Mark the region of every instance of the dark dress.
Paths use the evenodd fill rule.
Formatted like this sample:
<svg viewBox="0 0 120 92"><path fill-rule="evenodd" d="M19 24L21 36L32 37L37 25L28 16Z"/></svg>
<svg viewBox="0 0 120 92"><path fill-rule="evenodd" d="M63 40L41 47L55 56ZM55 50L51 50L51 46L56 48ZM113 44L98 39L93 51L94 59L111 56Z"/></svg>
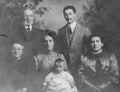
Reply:
<svg viewBox="0 0 120 92"><path fill-rule="evenodd" d="M26 76L27 72L26 67L26 63L24 59L22 58L18 60L13 57L13 56L9 54L5 62L6 62L7 72L6 70L7 76L6 80L10 83L8 83L10 87L11 86L12 86L14 90L18 91L19 90L22 88L26 88L25 87L27 88L26 79L28 78Z"/></svg>
<svg viewBox="0 0 120 92"><path fill-rule="evenodd" d="M35 88L39 86L38 84L37 86L36 80L39 80L37 77L37 79L35 78L39 75L38 74L35 70L34 72L33 70L35 67L32 69L31 65L33 65L25 58L27 57L22 57L18 60L17 60L11 55L10 54L7 58L6 63L7 70L6 73L7 71L7 76L6 80L9 81L6 83L10 85L7 86L12 86L12 87L15 92L22 89L23 88L27 88L27 92L31 92L35 91L33 92L38 92L38 89ZM22 56L24 56L23 54Z"/></svg>
<svg viewBox="0 0 120 92"><path fill-rule="evenodd" d="M118 65L116 57L113 53L110 53L106 51L102 51L101 53L97 54L89 53L86 55L81 57L82 65L80 66L79 73L81 78L84 85L83 86L83 90L86 92L117 92L120 90L117 87L119 72ZM105 87L103 87L104 84L108 85ZM94 87L92 86L89 85L94 85Z"/></svg>

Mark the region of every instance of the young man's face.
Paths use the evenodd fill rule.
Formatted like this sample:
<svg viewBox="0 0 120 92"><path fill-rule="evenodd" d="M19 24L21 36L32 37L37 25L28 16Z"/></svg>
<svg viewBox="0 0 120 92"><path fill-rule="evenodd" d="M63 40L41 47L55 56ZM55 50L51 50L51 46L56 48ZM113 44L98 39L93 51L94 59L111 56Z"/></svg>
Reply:
<svg viewBox="0 0 120 92"><path fill-rule="evenodd" d="M103 46L103 42L102 44L100 37L95 36L97 37L92 37L91 40L91 46L93 51L97 51L96 52L101 50Z"/></svg>
<svg viewBox="0 0 120 92"><path fill-rule="evenodd" d="M69 24L73 23L76 19L76 13L73 13L75 12L71 9L67 9L66 11L65 9L64 16L65 18L68 24Z"/></svg>
<svg viewBox="0 0 120 92"><path fill-rule="evenodd" d="M27 9L27 10L24 11L24 23L27 25L32 25L34 21L34 14L32 10Z"/></svg>
<svg viewBox="0 0 120 92"><path fill-rule="evenodd" d="M12 55L16 58L20 58L23 53L23 48L24 48L21 44L15 43L14 43L12 47Z"/></svg>

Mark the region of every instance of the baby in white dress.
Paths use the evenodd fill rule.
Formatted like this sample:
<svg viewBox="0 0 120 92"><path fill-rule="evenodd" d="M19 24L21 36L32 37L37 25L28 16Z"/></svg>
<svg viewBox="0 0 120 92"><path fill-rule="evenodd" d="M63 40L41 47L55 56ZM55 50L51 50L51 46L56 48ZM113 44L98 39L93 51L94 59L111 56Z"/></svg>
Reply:
<svg viewBox="0 0 120 92"><path fill-rule="evenodd" d="M48 74L45 79L43 83L43 91L46 92L78 92L76 87L75 84L74 80L71 74L66 71L64 71L64 61L61 59L57 59L54 64L54 68L53 71Z"/></svg>

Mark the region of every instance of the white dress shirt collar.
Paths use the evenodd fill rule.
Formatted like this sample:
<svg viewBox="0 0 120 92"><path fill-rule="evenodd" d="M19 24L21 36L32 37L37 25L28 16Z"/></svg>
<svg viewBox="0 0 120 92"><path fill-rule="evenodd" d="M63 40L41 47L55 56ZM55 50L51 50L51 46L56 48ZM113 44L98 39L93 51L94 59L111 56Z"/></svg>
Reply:
<svg viewBox="0 0 120 92"><path fill-rule="evenodd" d="M29 31L33 30L32 29L32 26L30 25L25 25L25 28L27 32L28 30L27 31L28 27L30 30Z"/></svg>
<svg viewBox="0 0 120 92"><path fill-rule="evenodd" d="M72 32L73 33L77 24L75 20L73 23L69 24L70 27Z"/></svg>

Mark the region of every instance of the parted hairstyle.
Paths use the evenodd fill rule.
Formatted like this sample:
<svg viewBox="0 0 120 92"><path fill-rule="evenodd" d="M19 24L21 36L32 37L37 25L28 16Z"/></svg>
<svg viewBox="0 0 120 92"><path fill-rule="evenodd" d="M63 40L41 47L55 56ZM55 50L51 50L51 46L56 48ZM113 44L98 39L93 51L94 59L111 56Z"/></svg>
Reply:
<svg viewBox="0 0 120 92"><path fill-rule="evenodd" d="M71 9L72 9L75 14L76 12L76 8L72 5L67 5L69 6L65 6L63 10L63 12L64 14L66 10Z"/></svg>
<svg viewBox="0 0 120 92"><path fill-rule="evenodd" d="M55 43L56 43L56 32L52 31L48 29L46 30L45 31L45 36L43 37L48 36L52 37Z"/></svg>

